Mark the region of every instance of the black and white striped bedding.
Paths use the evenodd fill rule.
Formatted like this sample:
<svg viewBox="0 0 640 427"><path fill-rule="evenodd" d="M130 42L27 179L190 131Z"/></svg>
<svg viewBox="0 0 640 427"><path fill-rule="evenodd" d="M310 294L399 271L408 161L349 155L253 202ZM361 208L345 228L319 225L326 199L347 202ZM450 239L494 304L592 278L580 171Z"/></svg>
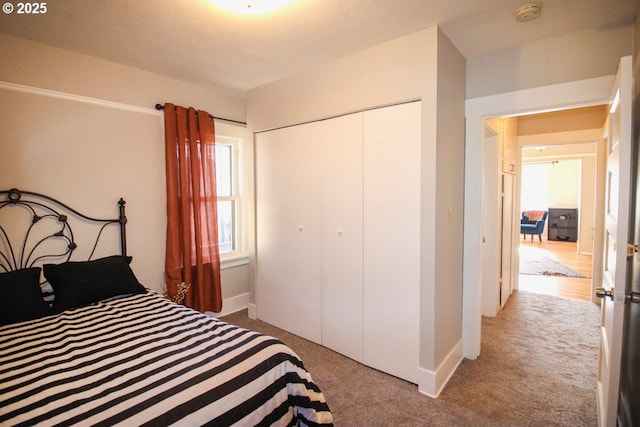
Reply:
<svg viewBox="0 0 640 427"><path fill-rule="evenodd" d="M294 352L276 339L234 326L173 303L150 292L104 302L35 320L0 327L0 425L121 425L125 426L202 425L226 426L271 425L331 425L332 417L323 395Z"/></svg>

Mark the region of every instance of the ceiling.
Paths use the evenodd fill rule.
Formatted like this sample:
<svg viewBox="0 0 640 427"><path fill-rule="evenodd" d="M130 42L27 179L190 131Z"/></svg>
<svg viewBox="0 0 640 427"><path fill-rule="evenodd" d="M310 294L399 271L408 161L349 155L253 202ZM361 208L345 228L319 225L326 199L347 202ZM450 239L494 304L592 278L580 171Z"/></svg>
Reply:
<svg viewBox="0 0 640 427"><path fill-rule="evenodd" d="M639 0L545 0L541 18L527 23L517 23L514 18L514 10L527 0L293 0L280 10L262 15L239 15L224 11L206 0L47 0L47 13L39 15L0 14L0 33L6 33L202 85L221 85L243 91L288 76L380 43L438 24L467 59L543 39L582 30L611 28L633 22Z"/></svg>

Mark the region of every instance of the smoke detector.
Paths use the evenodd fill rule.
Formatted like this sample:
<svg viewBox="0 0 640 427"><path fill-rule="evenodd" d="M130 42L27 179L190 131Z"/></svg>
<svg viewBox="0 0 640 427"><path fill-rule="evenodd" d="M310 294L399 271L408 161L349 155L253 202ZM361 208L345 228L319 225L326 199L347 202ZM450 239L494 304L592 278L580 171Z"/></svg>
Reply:
<svg viewBox="0 0 640 427"><path fill-rule="evenodd" d="M515 17L516 21L521 22L528 22L537 19L541 15L542 7L543 6L541 2L528 2L518 7L515 11Z"/></svg>

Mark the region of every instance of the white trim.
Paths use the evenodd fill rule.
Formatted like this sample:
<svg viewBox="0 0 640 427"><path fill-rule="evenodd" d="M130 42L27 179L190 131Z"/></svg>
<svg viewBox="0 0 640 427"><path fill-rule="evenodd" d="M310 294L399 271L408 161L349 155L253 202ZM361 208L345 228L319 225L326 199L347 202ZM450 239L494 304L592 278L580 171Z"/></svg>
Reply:
<svg viewBox="0 0 640 427"><path fill-rule="evenodd" d="M529 156L523 157L522 161L522 165L525 165L535 163L546 163L552 160L558 159L558 161L576 160L577 161L582 160L582 158L586 158L591 157L595 158L597 153L585 153L581 154L575 153L577 154L568 154L556 155L552 154L548 155L533 156Z"/></svg>
<svg viewBox="0 0 640 427"><path fill-rule="evenodd" d="M463 344L461 339L452 349L435 371L430 371L420 367L418 377L418 388L421 393L433 398L437 398L463 359L462 354L462 350Z"/></svg>
<svg viewBox="0 0 640 427"><path fill-rule="evenodd" d="M256 304L254 303L249 303L248 306L248 317L253 320L257 320L257 311Z"/></svg>
<svg viewBox="0 0 640 427"><path fill-rule="evenodd" d="M249 304L250 293L244 293L239 295L229 298L223 300L223 310L219 313L208 311L204 313L210 316L219 318L239 311L247 308Z"/></svg>
<svg viewBox="0 0 640 427"><path fill-rule="evenodd" d="M467 100L466 105L465 182L464 244L463 263L463 352L464 358L475 359L480 355L481 327L481 305L482 295L480 275L481 223L477 217L477 213L482 211L481 183L483 178L482 145L484 130L484 120L489 118L563 109L572 107L604 104L608 103L614 76L607 76L529 89Z"/></svg>
<svg viewBox="0 0 640 427"><path fill-rule="evenodd" d="M218 196L216 201L229 201L234 203L234 213L235 217L233 221L234 226L233 237L234 250L221 254L221 258L227 256L227 259L243 258L247 258L246 251L247 246L246 237L246 222L244 216L244 207L245 201L243 185L243 180L244 172L242 169L243 162L242 158L243 154L243 142L242 138L216 134L216 144L225 145L231 147L231 195L227 196ZM230 263L230 267L248 263L248 259L243 263Z"/></svg>
<svg viewBox="0 0 640 427"><path fill-rule="evenodd" d="M164 113L153 108L141 107L112 101L96 98L73 94L47 89L24 85L4 81L0 81L0 89L4 89L27 93L74 101L92 104L106 107L119 109L134 112L159 116Z"/></svg>
<svg viewBox="0 0 640 427"><path fill-rule="evenodd" d="M248 255L238 255L240 256L235 256L227 258L220 258L221 269L225 269L230 268L241 266L249 264L249 259Z"/></svg>
<svg viewBox="0 0 640 427"><path fill-rule="evenodd" d="M605 408L605 404L603 398L604 395L603 390L602 383L598 381L597 384L597 406L596 410L597 416L597 426L601 427L605 427L605 422L602 417L604 413Z"/></svg>

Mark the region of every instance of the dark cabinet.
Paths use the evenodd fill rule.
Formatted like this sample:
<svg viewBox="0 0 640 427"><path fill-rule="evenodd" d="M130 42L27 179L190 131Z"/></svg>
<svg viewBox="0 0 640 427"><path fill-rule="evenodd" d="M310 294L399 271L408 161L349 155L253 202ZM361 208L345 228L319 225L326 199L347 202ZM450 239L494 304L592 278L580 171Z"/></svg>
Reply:
<svg viewBox="0 0 640 427"><path fill-rule="evenodd" d="M557 241L565 241L576 242L578 235L577 229L578 225L578 213L577 209L549 208L548 219L548 240Z"/></svg>

